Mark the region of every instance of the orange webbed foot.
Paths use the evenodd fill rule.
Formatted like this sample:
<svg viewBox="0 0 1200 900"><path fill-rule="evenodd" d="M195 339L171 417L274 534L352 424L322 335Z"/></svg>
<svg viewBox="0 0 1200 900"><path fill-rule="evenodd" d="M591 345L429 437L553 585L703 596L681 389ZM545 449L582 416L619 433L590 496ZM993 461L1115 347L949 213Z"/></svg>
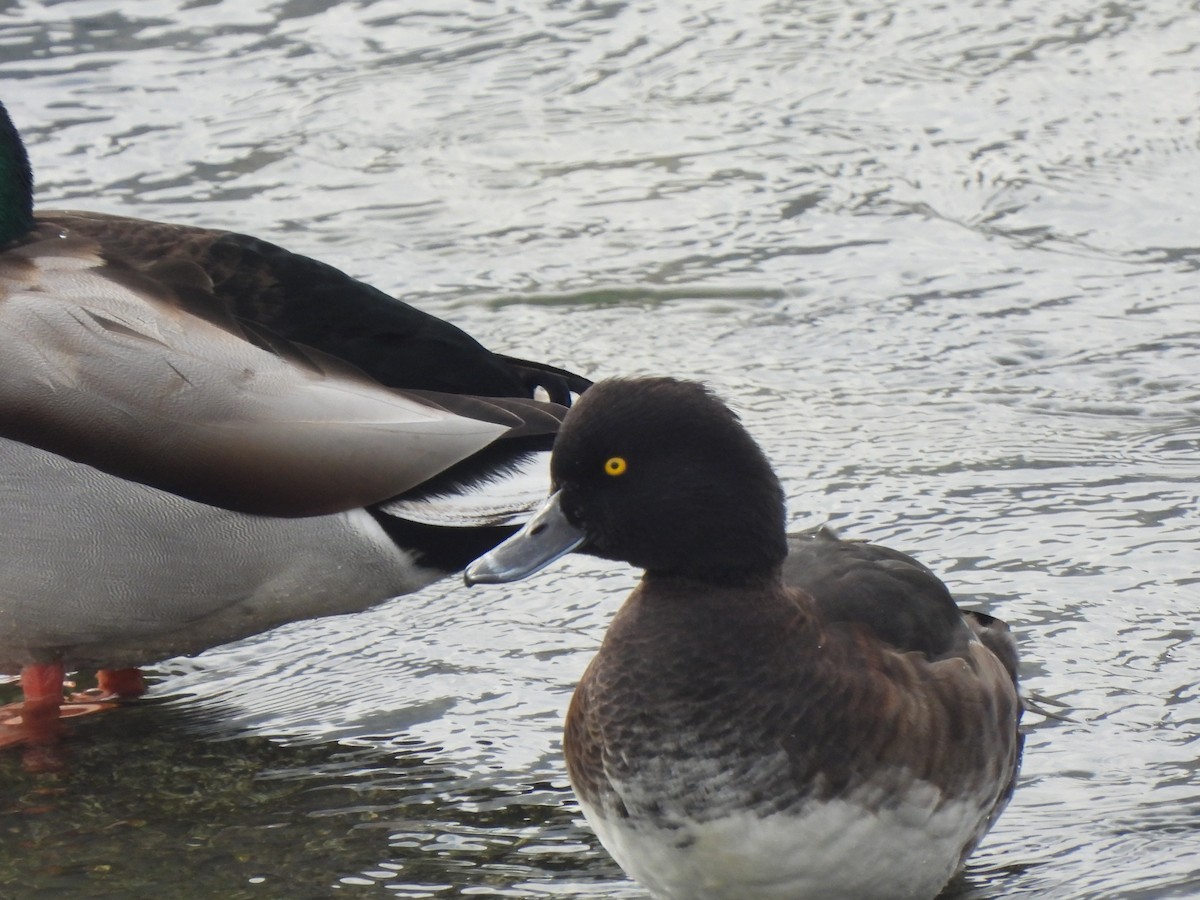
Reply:
<svg viewBox="0 0 1200 900"><path fill-rule="evenodd" d="M0 706L0 747L19 745L44 746L59 742L66 732L62 719L84 715L113 708L113 699L138 697L147 690L143 672L135 668L97 671L97 688L72 694L64 699L64 666L60 663L28 664L21 671L21 684L24 698L22 702Z"/></svg>
<svg viewBox="0 0 1200 900"><path fill-rule="evenodd" d="M139 668L125 668L123 669L102 669L97 672L98 689L104 697L131 698L138 697L144 694L147 689L145 677Z"/></svg>
<svg viewBox="0 0 1200 900"><path fill-rule="evenodd" d="M21 682L24 701L0 707L0 746L23 745L45 745L55 743L62 737L64 729L60 719L60 711L63 701L63 688L64 670L61 663L29 664L22 669Z"/></svg>

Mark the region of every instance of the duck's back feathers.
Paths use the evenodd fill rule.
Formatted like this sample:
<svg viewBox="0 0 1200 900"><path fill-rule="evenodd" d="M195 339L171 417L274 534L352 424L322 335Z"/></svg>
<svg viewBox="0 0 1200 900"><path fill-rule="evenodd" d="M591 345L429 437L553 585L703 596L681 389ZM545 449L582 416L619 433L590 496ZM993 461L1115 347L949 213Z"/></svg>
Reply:
<svg viewBox="0 0 1200 900"><path fill-rule="evenodd" d="M7 333L0 403L0 433L123 477L238 511L275 515L322 515L381 502L423 484L507 435L516 442L507 452L525 452L519 442L547 447L563 411L557 406L522 398L525 386L515 383L516 398L390 390L330 354L328 347L305 348L274 331L283 314L270 321L252 320L217 294L212 269L201 265L207 232L106 217L73 215L47 218L21 244L6 251L0 261L0 329ZM173 255L159 246L171 233L197 255ZM148 241L133 263L123 254L141 230ZM113 228L114 247L91 235Z"/></svg>
<svg viewBox="0 0 1200 900"><path fill-rule="evenodd" d="M785 583L810 593L826 621L859 622L896 649L920 652L930 659L964 654L972 635L997 657L1015 685L1018 679L1018 648L1006 622L979 611L959 609L945 585L932 571L908 554L864 541L842 539L826 526L788 536L789 554L783 569Z"/></svg>
<svg viewBox="0 0 1200 900"><path fill-rule="evenodd" d="M865 542L842 540L826 527L817 530L788 536L789 553L783 568L785 583L802 589L814 598L823 620L830 622L853 622L866 626L883 641L900 650L921 652L931 659L964 652L971 635L956 604L942 581L920 562L896 550Z"/></svg>
<svg viewBox="0 0 1200 900"><path fill-rule="evenodd" d="M456 326L400 301L334 267L249 235L85 212L55 211L37 213L38 220L95 241L106 254L136 268L167 276L162 260L173 266L193 264L210 286L201 295L193 296L190 311L201 316L241 323L253 332L262 332L349 361L385 386L494 397L533 396L537 387L544 389L551 401L565 406L591 382L556 367L492 353Z"/></svg>

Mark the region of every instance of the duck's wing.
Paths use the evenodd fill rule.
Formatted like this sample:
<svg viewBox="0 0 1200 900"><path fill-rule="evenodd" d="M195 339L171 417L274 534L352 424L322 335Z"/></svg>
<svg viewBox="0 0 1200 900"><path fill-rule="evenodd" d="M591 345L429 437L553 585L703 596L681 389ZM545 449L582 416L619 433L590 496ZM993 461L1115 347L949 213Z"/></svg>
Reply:
<svg viewBox="0 0 1200 900"><path fill-rule="evenodd" d="M169 264L191 263L209 282L208 290L194 297L193 313L240 323L254 340L267 333L349 362L385 386L492 397L534 397L540 387L552 402L565 406L591 384L587 379L551 365L494 354L457 327L382 292L329 265L248 235L85 212L58 211L37 213L38 220L94 240L108 253L135 268L153 271Z"/></svg>
<svg viewBox="0 0 1200 900"><path fill-rule="evenodd" d="M898 650L921 652L931 659L952 655L964 655L972 635L946 586L931 570L905 554L874 544L839 539L833 532L825 528L789 536L789 554L784 565L784 580L788 585L800 588L813 597L824 622L853 622L868 626L876 635Z"/></svg>
<svg viewBox="0 0 1200 900"><path fill-rule="evenodd" d="M372 504L412 489L526 423L527 414L505 401L446 395L438 400L391 390L347 370L334 371L299 353L289 357L248 339L214 302L198 313L211 293L206 271L179 258L140 270L119 260L91 239L44 222L25 242L0 254L0 337L6 349L0 367L0 435L202 502L247 512L274 515L315 515Z"/></svg>
<svg viewBox="0 0 1200 900"><path fill-rule="evenodd" d="M920 651L930 658L964 654L972 635L1000 661L1015 685L1018 680L1018 649L1007 623L983 612L959 609L943 582L931 570L907 554L875 544L840 539L832 530L823 527L806 532L789 535L789 554L784 567L785 582L812 595L827 621L859 621L870 625L877 634L899 649Z"/></svg>

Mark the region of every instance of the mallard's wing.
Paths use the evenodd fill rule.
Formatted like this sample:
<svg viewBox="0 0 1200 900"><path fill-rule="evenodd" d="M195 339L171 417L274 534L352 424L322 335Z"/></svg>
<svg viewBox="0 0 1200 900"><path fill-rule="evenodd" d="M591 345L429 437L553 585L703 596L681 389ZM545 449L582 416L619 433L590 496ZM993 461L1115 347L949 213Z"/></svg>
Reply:
<svg viewBox="0 0 1200 900"><path fill-rule="evenodd" d="M109 258L97 243L45 223L25 241L0 253L0 338L6 349L0 367L0 435L193 499L246 512L279 515L311 515L364 506L409 490L523 425L523 417L496 401L444 396L437 401L383 387L346 369L333 370L301 352L289 357L249 339L219 313L196 315L197 297L205 294L209 281L202 269L181 260L145 272Z"/></svg>
<svg viewBox="0 0 1200 900"><path fill-rule="evenodd" d="M79 211L45 211L35 214L38 221L95 241L110 258L120 259L133 268L154 275L176 277L188 265L207 282L203 291L188 298L193 313L241 325L252 341L269 334L347 361L386 386L493 397L533 397L540 387L551 401L565 406L591 384L587 379L550 365L495 354L456 326L392 297L326 263L290 251L260 238L225 231Z"/></svg>

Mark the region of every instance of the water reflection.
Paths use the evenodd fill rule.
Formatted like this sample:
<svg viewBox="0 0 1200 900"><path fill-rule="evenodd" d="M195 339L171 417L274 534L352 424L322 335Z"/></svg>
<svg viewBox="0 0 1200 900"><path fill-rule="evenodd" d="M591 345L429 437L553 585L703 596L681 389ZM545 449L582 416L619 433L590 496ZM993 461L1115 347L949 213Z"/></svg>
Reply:
<svg viewBox="0 0 1200 900"><path fill-rule="evenodd" d="M222 729L219 712L159 701L137 703L77 724L67 771L51 777L23 773L12 754L0 757L0 886L7 896L35 897L160 896L169 884L172 897L326 897L336 886L377 886L409 896L444 896L445 879L477 896L514 896L504 890L524 881L601 881L616 877L566 801L567 788L561 779L531 782L502 792L476 784L432 761L443 751L399 735L388 736L386 749L283 741L243 734L213 735Z"/></svg>

